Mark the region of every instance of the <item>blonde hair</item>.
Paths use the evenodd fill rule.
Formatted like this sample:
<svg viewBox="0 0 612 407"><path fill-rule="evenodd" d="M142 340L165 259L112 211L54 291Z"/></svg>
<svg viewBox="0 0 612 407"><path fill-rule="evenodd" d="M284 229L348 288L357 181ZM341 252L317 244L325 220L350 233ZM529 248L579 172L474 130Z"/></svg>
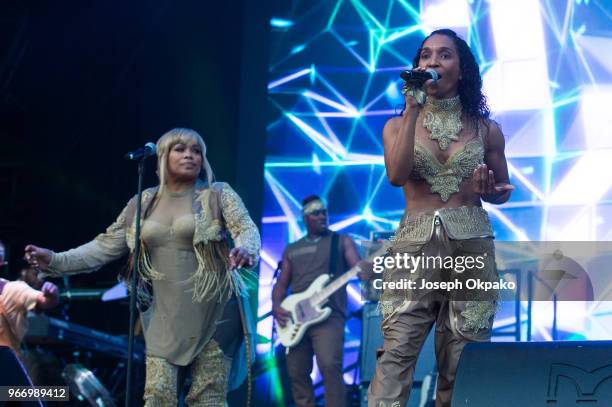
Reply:
<svg viewBox="0 0 612 407"><path fill-rule="evenodd" d="M157 171L160 182L160 188L159 192L161 193L165 187L168 176L167 167L168 155L173 146L179 143L187 143L194 140L201 148L202 152L202 167L200 173L205 172L209 188L214 180L214 175L211 167L206 157L206 146L201 136L195 130L184 128L176 128L167 132L161 136L156 145L157 157Z"/></svg>

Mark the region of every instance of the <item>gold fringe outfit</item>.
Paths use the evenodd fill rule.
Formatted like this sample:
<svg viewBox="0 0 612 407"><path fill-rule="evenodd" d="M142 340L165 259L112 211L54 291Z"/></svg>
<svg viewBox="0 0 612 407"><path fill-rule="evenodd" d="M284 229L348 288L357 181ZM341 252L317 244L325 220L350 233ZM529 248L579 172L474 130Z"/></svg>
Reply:
<svg viewBox="0 0 612 407"><path fill-rule="evenodd" d="M193 228L192 252L196 261L176 264L194 264L194 272L182 271L190 276L187 280L176 281L174 276L168 279L164 270L156 270L150 249L141 238L137 297L147 344L145 406L169 405L167 399L176 400L176 371L182 366L189 366L193 377L192 384L187 400L192 405L225 406L225 388L235 388L243 381L246 374L246 359L251 360L254 354L252 347L246 356L244 350L252 343L252 339L243 341L240 354L231 367L226 367L230 361L213 338L228 300L235 295L239 304L241 324L245 336L254 334L253 321L250 317L246 295L247 286L255 274L248 270L229 270L229 251L227 231L231 233L235 246L243 248L258 262L260 245L259 233L241 200L228 184L216 183L209 187L199 182L194 189L192 198ZM48 274L61 275L94 271L103 265L128 253L134 254L135 215L136 197L133 197L113 224L89 243L63 253L53 253ZM177 310L173 313L154 315L162 305L171 310L172 299L158 297L164 295L181 296L176 303L179 308L185 301L182 292L191 292L191 301L204 320L189 322L200 316ZM159 188L151 188L143 191L142 201L143 225L150 212ZM173 332L171 327L197 325L204 322L204 332L190 333ZM147 326L152 320L156 321L154 332L147 332ZM168 321L174 314L176 318L185 318L183 322ZM225 366L221 369L203 368L214 365ZM173 338L186 345L177 347ZM184 291L183 284L192 285ZM165 339L160 341L159 337L165 335ZM130 265L136 260L131 257Z"/></svg>

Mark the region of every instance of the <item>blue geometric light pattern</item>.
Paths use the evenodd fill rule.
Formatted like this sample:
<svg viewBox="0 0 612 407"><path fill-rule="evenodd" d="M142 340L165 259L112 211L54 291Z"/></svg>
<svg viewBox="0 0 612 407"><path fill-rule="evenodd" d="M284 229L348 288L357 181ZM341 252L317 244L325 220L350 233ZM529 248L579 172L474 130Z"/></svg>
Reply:
<svg viewBox="0 0 612 407"><path fill-rule="evenodd" d="M273 272L285 246L303 235L299 201L311 193L322 195L329 202L331 228L367 241L372 231L391 230L398 225L404 202L401 189L392 187L386 179L382 151L382 131L385 121L402 110L400 70L411 68L412 57L423 38L436 28L451 27L469 43L479 62L490 106L505 135L511 182L516 188L510 201L500 206L487 205L498 240L612 240L612 119L612 42L610 1L502 0L443 0L438 1L376 0L303 1L277 2L279 9L273 11L269 95L274 116L267 129L266 186L263 225L263 248L260 289L260 317L270 312ZM609 309L588 307L570 311L569 325L580 319L585 327L581 337L589 339L612 339ZM347 332L347 366L356 360L360 337L357 324ZM262 338L271 338L272 320L269 316L259 323L258 332ZM546 322L538 328L538 317L534 319L535 338L550 339ZM359 307L359 296L355 287L348 286L353 309ZM263 341L257 346L260 353L270 352L270 342ZM563 315L560 309L559 326L563 329ZM344 376L350 384L353 374Z"/></svg>

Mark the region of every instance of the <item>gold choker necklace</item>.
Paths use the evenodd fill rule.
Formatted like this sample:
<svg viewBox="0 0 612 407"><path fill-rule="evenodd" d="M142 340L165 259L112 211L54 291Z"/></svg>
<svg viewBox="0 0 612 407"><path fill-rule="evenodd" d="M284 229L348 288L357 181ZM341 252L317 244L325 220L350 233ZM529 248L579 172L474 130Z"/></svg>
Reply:
<svg viewBox="0 0 612 407"><path fill-rule="evenodd" d="M441 150L446 150L451 142L459 139L458 135L463 127L461 119L462 106L458 95L448 99L435 99L427 98L424 108L424 112L423 127L430 131L430 139L438 141Z"/></svg>

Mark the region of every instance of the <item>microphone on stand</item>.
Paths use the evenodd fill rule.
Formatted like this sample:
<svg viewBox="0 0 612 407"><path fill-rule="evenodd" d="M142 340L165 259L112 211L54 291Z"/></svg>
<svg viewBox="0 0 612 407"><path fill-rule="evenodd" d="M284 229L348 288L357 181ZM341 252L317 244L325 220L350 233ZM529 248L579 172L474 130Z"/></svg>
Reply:
<svg viewBox="0 0 612 407"><path fill-rule="evenodd" d="M400 77L405 81L407 85L419 88L423 88L422 87L426 81L431 79L434 83L438 81L442 76L437 73L434 69L429 68L425 71L406 70L401 72Z"/></svg>
<svg viewBox="0 0 612 407"><path fill-rule="evenodd" d="M124 157L127 160L138 160L142 158L145 158L156 154L156 145L151 142L147 142L145 146L134 151L126 153Z"/></svg>

